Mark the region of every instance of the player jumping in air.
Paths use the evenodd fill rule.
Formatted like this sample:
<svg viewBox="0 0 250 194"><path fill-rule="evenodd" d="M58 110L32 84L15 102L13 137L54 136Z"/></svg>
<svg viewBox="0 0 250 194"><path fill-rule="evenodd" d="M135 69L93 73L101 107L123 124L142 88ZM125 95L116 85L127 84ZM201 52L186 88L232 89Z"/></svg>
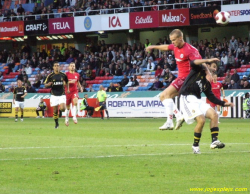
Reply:
<svg viewBox="0 0 250 194"><path fill-rule="evenodd" d="M198 50L194 47L183 40L183 34L181 30L177 29L176 29L171 32L169 36L172 43L173 44L165 45L156 45L148 46L146 49L148 52L154 49L165 51L173 50L177 65L179 73L177 78L161 93L160 98L160 99L165 107L167 115L167 120L164 124L164 125L158 128L161 130L166 130L179 129L184 121L182 114L179 111L174 103L173 98L177 96L178 96L178 92L183 84L185 79L189 73L191 69L190 65L190 61L197 59L201 59L202 57L200 55ZM174 129L173 118L173 114L175 114L177 120L176 121L176 125Z"/></svg>
<svg viewBox="0 0 250 194"><path fill-rule="evenodd" d="M58 119L58 105L62 112L64 112L66 107L66 98L64 89L64 85L67 85L68 88L68 81L67 77L64 73L60 72L59 68L59 64L58 62L54 62L53 67L54 72L48 75L44 83L46 88L51 87L51 91L50 104L52 108L53 106L53 115L55 123L55 128L56 130L59 126Z"/></svg>
<svg viewBox="0 0 250 194"><path fill-rule="evenodd" d="M72 113L74 123L77 124L77 119L76 117L77 113L77 109L78 97L79 99L77 84L80 89L81 93L82 92L82 88L80 82L79 83L80 75L76 72L75 71L75 63L73 62L72 61L69 65L69 72L66 73L66 75L68 79L69 87L69 92L71 93L67 93L67 89L65 86L66 100L66 106L65 115L66 113L65 120L65 125L68 126L69 124L69 118L70 104L71 102L73 106L72 107L71 113Z"/></svg>

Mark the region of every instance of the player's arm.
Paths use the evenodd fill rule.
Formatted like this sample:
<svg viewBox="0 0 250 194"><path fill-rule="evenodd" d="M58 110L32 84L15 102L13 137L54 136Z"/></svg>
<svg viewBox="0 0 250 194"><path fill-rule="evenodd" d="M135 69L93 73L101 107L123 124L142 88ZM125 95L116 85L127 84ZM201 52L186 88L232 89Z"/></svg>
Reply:
<svg viewBox="0 0 250 194"><path fill-rule="evenodd" d="M152 46L148 46L146 49L147 52L149 52L153 49L156 49L164 51L168 51L169 49L169 45L150 45Z"/></svg>
<svg viewBox="0 0 250 194"><path fill-rule="evenodd" d="M64 78L64 82L66 83L67 87L67 93L70 93L69 86L69 81L66 75L64 74L65 75Z"/></svg>
<svg viewBox="0 0 250 194"><path fill-rule="evenodd" d="M221 90L223 94L223 98L225 98L225 92L222 86L221 89Z"/></svg>
<svg viewBox="0 0 250 194"><path fill-rule="evenodd" d="M193 62L194 65L200 65L204 63L209 63L221 61L217 58L212 58L210 59L196 59L192 61L191 60L191 64Z"/></svg>
<svg viewBox="0 0 250 194"><path fill-rule="evenodd" d="M20 97L22 98L26 98L24 97L28 94L27 93L26 91L23 96Z"/></svg>
<svg viewBox="0 0 250 194"><path fill-rule="evenodd" d="M15 104L16 92L16 87L13 92L13 104Z"/></svg>
<svg viewBox="0 0 250 194"><path fill-rule="evenodd" d="M79 81L78 82L78 86L80 90L80 92L83 92L83 89Z"/></svg>
<svg viewBox="0 0 250 194"><path fill-rule="evenodd" d="M52 86L53 84L53 82L51 82L51 79L49 74L44 82L45 87L48 88Z"/></svg>

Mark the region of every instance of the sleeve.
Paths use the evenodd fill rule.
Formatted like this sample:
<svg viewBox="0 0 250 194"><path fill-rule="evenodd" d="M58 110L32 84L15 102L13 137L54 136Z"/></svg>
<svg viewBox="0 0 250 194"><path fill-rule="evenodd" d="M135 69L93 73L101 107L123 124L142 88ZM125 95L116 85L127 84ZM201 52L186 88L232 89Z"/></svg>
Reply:
<svg viewBox="0 0 250 194"><path fill-rule="evenodd" d="M13 93L14 94L16 94L16 88L14 88Z"/></svg>
<svg viewBox="0 0 250 194"><path fill-rule="evenodd" d="M168 45L168 50L174 50L174 46L175 45L172 44Z"/></svg>
<svg viewBox="0 0 250 194"><path fill-rule="evenodd" d="M46 84L51 81L51 74L49 74L46 79L45 78L44 84Z"/></svg>
<svg viewBox="0 0 250 194"><path fill-rule="evenodd" d="M202 58L198 50L194 48L195 49L192 49L188 56L189 60L192 60L190 61L197 59L202 59Z"/></svg>
<svg viewBox="0 0 250 194"><path fill-rule="evenodd" d="M64 73L64 80L67 84L68 83L68 79L66 75Z"/></svg>
<svg viewBox="0 0 250 194"><path fill-rule="evenodd" d="M25 87L23 87L24 94L25 93L27 93L27 91Z"/></svg>
<svg viewBox="0 0 250 194"><path fill-rule="evenodd" d="M211 85L209 85L209 87L204 92L207 97L209 101L213 103L224 107L225 102L220 100L217 98L216 98L211 89Z"/></svg>
<svg viewBox="0 0 250 194"><path fill-rule="evenodd" d="M104 92L104 97L107 98L106 92Z"/></svg>

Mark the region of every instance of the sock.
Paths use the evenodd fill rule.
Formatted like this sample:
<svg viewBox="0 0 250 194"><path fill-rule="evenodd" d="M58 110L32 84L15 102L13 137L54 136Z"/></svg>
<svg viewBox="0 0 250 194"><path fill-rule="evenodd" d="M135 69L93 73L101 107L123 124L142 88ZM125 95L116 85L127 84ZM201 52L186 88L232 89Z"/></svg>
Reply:
<svg viewBox="0 0 250 194"><path fill-rule="evenodd" d="M21 112L21 119L23 119L23 112Z"/></svg>
<svg viewBox="0 0 250 194"><path fill-rule="evenodd" d="M53 117L56 124L57 126L58 122L58 114L57 113L53 113Z"/></svg>
<svg viewBox="0 0 250 194"><path fill-rule="evenodd" d="M18 111L15 111L15 118L18 119Z"/></svg>
<svg viewBox="0 0 250 194"><path fill-rule="evenodd" d="M217 111L218 116L218 120L219 122L220 115L220 111Z"/></svg>
<svg viewBox="0 0 250 194"><path fill-rule="evenodd" d="M218 127L214 127L210 129L211 133L212 142L216 141L218 138L219 128Z"/></svg>
<svg viewBox="0 0 250 194"><path fill-rule="evenodd" d="M59 117L61 117L62 116L62 112L59 108ZM57 113L57 115L58 115L58 114Z"/></svg>
<svg viewBox="0 0 250 194"><path fill-rule="evenodd" d="M102 110L100 111L101 117L102 119L103 117L103 111Z"/></svg>
<svg viewBox="0 0 250 194"><path fill-rule="evenodd" d="M72 109L72 116L75 117L76 117L76 113L77 109L76 106L73 106Z"/></svg>
<svg viewBox="0 0 250 194"><path fill-rule="evenodd" d="M182 116L181 112L179 111L175 103L173 103L173 112L175 115L177 120L181 118Z"/></svg>
<svg viewBox="0 0 250 194"><path fill-rule="evenodd" d="M162 101L163 104L165 108L167 115L167 122L172 123L173 121L173 108L174 104L173 99L166 99Z"/></svg>
<svg viewBox="0 0 250 194"><path fill-rule="evenodd" d="M68 116L69 118L69 110L66 108L65 113L67 118Z"/></svg>
<svg viewBox="0 0 250 194"><path fill-rule="evenodd" d="M201 137L201 133L198 133L194 132L194 141L193 146L199 146L200 139Z"/></svg>
<svg viewBox="0 0 250 194"><path fill-rule="evenodd" d="M107 115L108 118L109 116L108 110L105 110L105 111Z"/></svg>

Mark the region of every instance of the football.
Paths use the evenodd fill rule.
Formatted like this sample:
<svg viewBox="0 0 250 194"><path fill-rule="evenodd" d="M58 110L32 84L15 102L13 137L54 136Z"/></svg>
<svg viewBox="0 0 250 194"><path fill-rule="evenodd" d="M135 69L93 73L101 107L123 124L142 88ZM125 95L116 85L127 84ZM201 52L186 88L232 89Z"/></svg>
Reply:
<svg viewBox="0 0 250 194"><path fill-rule="evenodd" d="M229 13L225 11L220 11L222 12L217 13L215 17L216 23L220 25L227 25L230 21L230 15Z"/></svg>

